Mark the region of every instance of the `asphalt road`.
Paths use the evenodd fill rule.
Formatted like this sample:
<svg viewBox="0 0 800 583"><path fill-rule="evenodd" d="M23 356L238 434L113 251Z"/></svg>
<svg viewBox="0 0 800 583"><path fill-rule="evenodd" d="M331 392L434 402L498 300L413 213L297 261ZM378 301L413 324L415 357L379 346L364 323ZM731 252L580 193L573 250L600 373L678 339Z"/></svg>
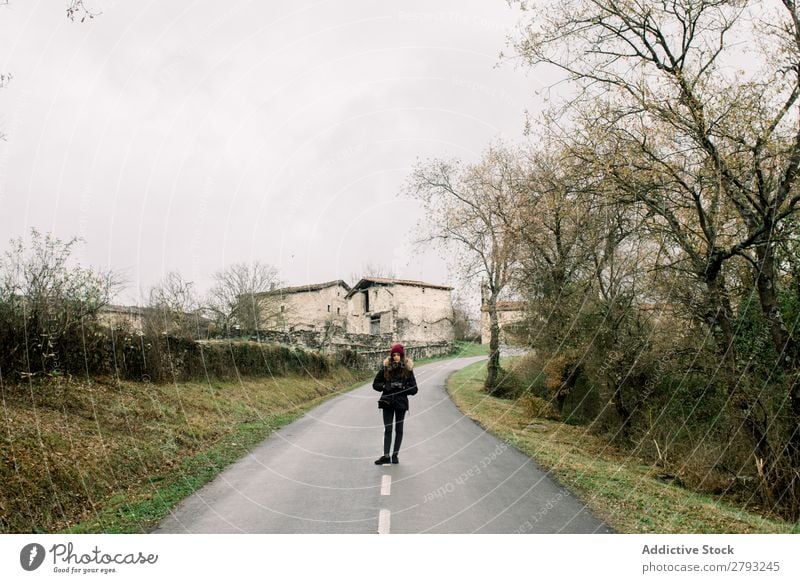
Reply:
<svg viewBox="0 0 800 583"><path fill-rule="evenodd" d="M576 497L559 485L524 454L486 432L457 409L445 392L445 379L452 372L484 357L440 361L415 369L420 393L410 398L410 413L406 416L404 437L397 465L378 466L373 463L382 453L383 427L376 394L370 383L322 404L292 424L276 432L213 481L181 503L153 532L158 533L608 533L613 531L589 513Z"/></svg>

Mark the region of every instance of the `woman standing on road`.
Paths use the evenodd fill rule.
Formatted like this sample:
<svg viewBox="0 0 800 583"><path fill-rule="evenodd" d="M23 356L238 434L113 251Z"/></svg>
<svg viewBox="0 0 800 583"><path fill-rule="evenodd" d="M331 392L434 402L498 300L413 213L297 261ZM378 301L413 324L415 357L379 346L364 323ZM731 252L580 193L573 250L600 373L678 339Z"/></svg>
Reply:
<svg viewBox="0 0 800 583"><path fill-rule="evenodd" d="M373 382L373 389L382 393L377 406L382 409L384 426L384 435L383 454L374 464L381 465L391 463L395 464L399 463L398 455L403 436L403 425L405 415L409 408L408 397L417 393L418 389L413 371L413 362L411 358L405 356L403 344L397 343L391 347L390 356L385 359ZM393 452L390 459L389 454L392 436L392 423L394 419L395 439Z"/></svg>

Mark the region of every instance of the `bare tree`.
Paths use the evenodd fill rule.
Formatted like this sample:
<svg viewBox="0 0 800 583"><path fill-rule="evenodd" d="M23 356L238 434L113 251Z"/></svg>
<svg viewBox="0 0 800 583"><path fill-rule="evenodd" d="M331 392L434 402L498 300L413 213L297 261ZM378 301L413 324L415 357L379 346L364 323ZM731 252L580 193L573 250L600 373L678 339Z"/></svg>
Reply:
<svg viewBox="0 0 800 583"><path fill-rule="evenodd" d="M81 239L74 237L64 242L50 233L44 234L32 227L29 239L19 238L10 240L10 248L0 260L0 334L6 357L12 360L20 353L25 355L29 367L37 367L33 360L41 358L43 370L47 370L52 362L58 362L57 347L74 351L74 340L81 337L82 331L96 321L100 312L126 284L118 272L111 270L103 271L81 266L74 258L74 249Z"/></svg>
<svg viewBox="0 0 800 583"><path fill-rule="evenodd" d="M199 305L193 282L187 281L175 270L167 273L161 281L149 289L147 310L145 312L145 328L148 334L179 334L191 337L196 336L196 328Z"/></svg>
<svg viewBox="0 0 800 583"><path fill-rule="evenodd" d="M23 302L30 313L45 312L55 304L69 303L72 308L63 315L68 320L95 316L125 285L124 277L114 270L97 270L80 266L73 258L74 248L82 240L74 237L66 241L56 237L52 233L42 234L35 228L31 228L29 242L21 237L10 240L10 247L0 262L0 300L7 302Z"/></svg>
<svg viewBox="0 0 800 583"><path fill-rule="evenodd" d="M84 22L87 18L92 19L101 13L94 11L85 6L84 0L70 0L66 9L67 17L74 22L77 18L80 22ZM0 89L6 86L12 78L11 73L2 73L0 76ZM9 0L1 0L0 6L4 6L9 4ZM0 139L5 140L5 135L0 131Z"/></svg>
<svg viewBox="0 0 800 583"><path fill-rule="evenodd" d="M453 318L454 338L458 341L467 341L471 342L480 337L480 321L473 313L464 297L458 292L453 301Z"/></svg>
<svg viewBox="0 0 800 583"><path fill-rule="evenodd" d="M209 293L206 302L207 308L213 313L218 324L226 335L230 334L234 326L243 331L252 332L260 328L265 318L279 310L275 304L276 300L266 293L283 284L278 277L278 270L270 265L257 261L250 263L236 263L214 274L214 284Z"/></svg>
<svg viewBox="0 0 800 583"><path fill-rule="evenodd" d="M584 240L592 217L590 199L585 194L592 186L587 183L580 165L570 160L553 145L524 152L522 162L526 165L527 184L526 195L523 199L516 233L522 244L520 256L520 276L513 281L518 292L529 298L531 307L541 302L551 321L559 328L563 328L573 319L575 306L570 299L585 292L579 282L586 281L588 254Z"/></svg>
<svg viewBox="0 0 800 583"><path fill-rule="evenodd" d="M547 365L552 378L562 380L549 383L553 399L559 411L563 410L565 400L590 355L602 350L605 363L597 383L606 389L626 427L630 417L620 393L621 372L635 357L630 350L620 350L618 344L622 338L622 329L631 319L641 256L639 245L627 241L638 229L639 223L633 210L617 203L606 192L611 186L596 169L577 156L552 134L524 152L523 162L528 180L527 196L523 199L517 235L521 243L519 273L512 282L517 294L526 298L528 335L533 346L541 354L551 353L554 358ZM615 366L608 366L607 354L621 354ZM593 323L590 331L583 325L589 318Z"/></svg>
<svg viewBox="0 0 800 583"><path fill-rule="evenodd" d="M351 285L354 285L364 277L371 277L395 279L397 277L394 271L382 265L375 264L368 262L362 269L360 272L351 272L350 277Z"/></svg>
<svg viewBox="0 0 800 583"><path fill-rule="evenodd" d="M77 18L80 22L84 22L87 18L92 19L96 16L100 16L101 12L92 10L92 9L86 6L84 0L69 0L66 12L68 18L74 22Z"/></svg>
<svg viewBox="0 0 800 583"><path fill-rule="evenodd" d="M518 260L519 239L515 236L521 199L524 195L525 181L518 164L518 158L508 147L490 147L479 162L466 166L457 161L453 162L435 160L419 164L410 176L407 191L410 196L421 201L426 211L427 224L415 244L439 243L446 249L455 269L467 281L484 277L488 291L487 306L490 319L490 353L486 383L487 390L491 391L495 389L499 368L499 325L497 301L510 282Z"/></svg>
<svg viewBox="0 0 800 583"><path fill-rule="evenodd" d="M777 458L766 434L767 419L758 419L759 402L737 383L739 364L734 344L733 315L725 278L725 263L736 257L751 263L762 311L789 380L787 394L793 417L788 435L795 517L800 511L800 385L798 343L786 327L777 300L775 252L782 223L796 213L800 199L796 186L800 157L800 15L794 1L759 4L760 13L748 10L752 3L742 0L688 0L680 2L593 0L586 2L574 0L536 8L536 15L525 24L515 43L519 55L532 65L551 64L563 70L580 90L572 104L587 104L584 145L590 159L611 176L631 203L644 203L652 217L651 226L661 230L675 252L673 266L685 266L705 288L707 316L724 363L733 411L741 417L769 482ZM752 45L761 51L745 71L731 72L731 67L741 59L740 48L729 39L745 35L756 40Z"/></svg>

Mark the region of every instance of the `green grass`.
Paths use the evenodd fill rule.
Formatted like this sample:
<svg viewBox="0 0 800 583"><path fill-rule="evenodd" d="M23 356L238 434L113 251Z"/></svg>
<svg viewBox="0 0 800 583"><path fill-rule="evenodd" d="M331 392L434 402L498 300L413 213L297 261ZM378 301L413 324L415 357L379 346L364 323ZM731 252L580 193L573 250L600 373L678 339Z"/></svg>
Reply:
<svg viewBox="0 0 800 583"><path fill-rule="evenodd" d="M478 343L458 341L454 343L454 351L450 354L434 357L416 360L414 361L416 366L448 359L461 358L477 356L488 356L488 344L484 345Z"/></svg>
<svg viewBox="0 0 800 583"><path fill-rule="evenodd" d="M354 372L339 368L326 377L317 379L304 375L264 378L244 378L237 381L215 380L158 385L105 379L79 380L58 378L23 386L3 386L0 435L0 532L135 533L149 532L179 502L205 484L271 434L329 398L371 380L374 371ZM486 347L463 342L452 355L417 361L421 364L447 358L486 354Z"/></svg>
<svg viewBox="0 0 800 583"><path fill-rule="evenodd" d="M273 415L258 422L240 424L235 431L205 452L191 456L182 461L177 471L150 477L145 484L131 491L112 497L99 513L90 519L63 530L62 533L134 533L149 532L166 516L173 507L214 479L228 466L242 457L274 431L294 421L309 409L319 403L315 400L291 413Z"/></svg>
<svg viewBox="0 0 800 583"><path fill-rule="evenodd" d="M472 342L456 342L456 348L455 346L456 357L466 357L481 356L483 355L488 356L489 352L489 345Z"/></svg>
<svg viewBox="0 0 800 583"><path fill-rule="evenodd" d="M290 423L331 396L353 389L372 376L370 371L365 377L341 390L306 402L291 411L269 414L256 421L241 423L208 450L185 458L176 470L151 476L136 488L111 497L95 515L88 519L64 529L63 533L137 533L152 530L177 504L212 480L228 466L243 456L276 430ZM470 343L457 343L456 351L450 355L419 360L416 365L445 359L488 354L488 346Z"/></svg>
<svg viewBox="0 0 800 583"><path fill-rule="evenodd" d="M312 378L306 375L158 385L107 380L46 382L26 387L3 387L0 452L0 532L147 533L181 500L198 489L272 433L322 402L366 382L372 375L371 371L356 373L340 368L323 378Z"/></svg>
<svg viewBox="0 0 800 583"><path fill-rule="evenodd" d="M654 478L658 471L644 460L635 458L579 427L544 419L529 419L519 402L490 397L482 389L486 373L486 362L479 362L454 373L448 380L448 391L456 404L465 414L502 439L508 441L554 475L564 485L578 494L592 512L619 532L626 533L784 533L797 532L798 526L735 507L716 497L693 492L673 485L665 484Z"/></svg>

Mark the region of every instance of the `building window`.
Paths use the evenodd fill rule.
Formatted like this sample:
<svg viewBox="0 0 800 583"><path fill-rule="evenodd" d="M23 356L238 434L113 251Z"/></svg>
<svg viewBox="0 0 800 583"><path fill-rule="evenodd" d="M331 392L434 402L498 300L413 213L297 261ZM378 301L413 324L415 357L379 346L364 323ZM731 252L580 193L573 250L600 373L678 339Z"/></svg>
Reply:
<svg viewBox="0 0 800 583"><path fill-rule="evenodd" d="M284 310L285 306L283 305L281 305L280 311L283 312L284 312Z"/></svg>
<svg viewBox="0 0 800 583"><path fill-rule="evenodd" d="M370 334L375 335L380 335L380 316L373 316L370 320Z"/></svg>
<svg viewBox="0 0 800 583"><path fill-rule="evenodd" d="M337 315L341 314L340 313L340 309L341 308L337 307Z"/></svg>
<svg viewBox="0 0 800 583"><path fill-rule="evenodd" d="M364 293L364 307L365 313L366 313L370 312L369 299L368 289Z"/></svg>
<svg viewBox="0 0 800 583"><path fill-rule="evenodd" d="M331 308L331 306L329 305L327 305L327 310L330 314Z"/></svg>

